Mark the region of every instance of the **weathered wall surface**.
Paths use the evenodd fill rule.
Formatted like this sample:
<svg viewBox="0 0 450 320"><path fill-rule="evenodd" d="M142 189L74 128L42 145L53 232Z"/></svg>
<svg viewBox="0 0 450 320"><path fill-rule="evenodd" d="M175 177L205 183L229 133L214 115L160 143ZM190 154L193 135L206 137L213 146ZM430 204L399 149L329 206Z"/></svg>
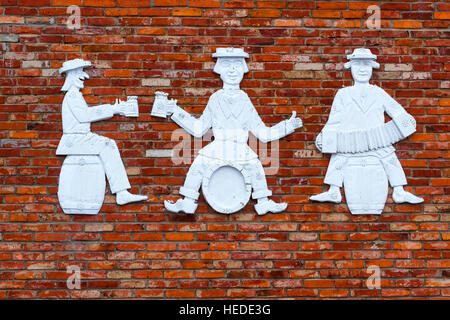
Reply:
<svg viewBox="0 0 450 320"><path fill-rule="evenodd" d="M2 42L0 69L0 298L355 298L403 298L446 297L450 296L449 190L448 145L450 52L449 45L450 2L446 1L227 1L205 0L0 0L0 38ZM214 213L201 196L197 215L168 214L162 204L165 199L176 199L189 165L172 163L169 154L178 141L171 141L172 132L178 128L172 121L151 117L150 111L156 89L168 92L184 109L200 115L210 95L221 87L221 80L212 71L215 47L243 47L250 55L248 72L242 84L265 122L272 125L297 111L305 126L280 141L279 170L267 178L275 200L290 203L286 213L256 216L253 199L241 212L228 216ZM314 139L326 121L334 95L338 89L352 83L350 73L343 70L345 54L357 47L366 47L379 56L381 69L374 71L373 82L383 87L415 117L419 128L414 135L395 146L408 180L408 190L426 199L422 205L395 205L389 196L383 215L351 216L344 201L339 205L312 203L307 197L324 190L323 181L329 158L315 150ZM54 154L62 132L60 111L63 94L60 90L64 78L56 72L64 61L73 58L89 59L94 64L83 92L90 105L106 103L131 95L139 95L140 117L136 119L119 116L94 124L91 130L117 140L134 191L149 195L150 201L118 207L108 190L101 213L95 216L64 215L58 203L57 184L63 157ZM81 289L70 290L66 284L68 266L80 267ZM67 24L69 4L80 6L80 28L70 29ZM367 289L366 280L373 272L371 266L380 267L381 289ZM374 29L367 8L377 4L381 11L381 26Z"/></svg>

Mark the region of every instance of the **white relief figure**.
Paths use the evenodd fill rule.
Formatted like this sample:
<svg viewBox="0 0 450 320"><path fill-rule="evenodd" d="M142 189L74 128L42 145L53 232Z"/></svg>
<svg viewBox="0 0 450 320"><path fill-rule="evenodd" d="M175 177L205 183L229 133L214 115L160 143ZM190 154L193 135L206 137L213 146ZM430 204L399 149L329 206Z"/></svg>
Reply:
<svg viewBox="0 0 450 320"><path fill-rule="evenodd" d="M134 117L138 117L137 97L128 97L128 102L116 101L115 105L105 104L89 108L80 90L84 87L83 80L90 78L83 68L91 66L91 62L80 59L65 61L59 70L59 74L66 73L66 79L61 91L66 91L62 106L62 117L63 135L56 151L56 155L67 155L62 167L60 176L58 194L61 206L65 213L97 214L103 202L105 187L105 172L108 179L111 191L116 197L117 204L121 205L132 202L146 200L147 196L131 194L126 190L131 188L117 145L114 140L92 133L90 129L90 123L110 118L117 114Z"/></svg>
<svg viewBox="0 0 450 320"><path fill-rule="evenodd" d="M388 180L393 188L393 199L395 203L402 203L406 202L414 204L420 203L424 200L402 189L407 182L403 169L396 155L392 144L412 134L416 129L416 123L413 117L397 102L387 93L378 86L369 84L373 68L379 68L376 58L369 49L361 48L346 56L349 61L345 64L345 68L351 68L351 73L354 80L354 85L340 89L335 96L331 109L328 121L316 139L316 146L324 153L332 154L324 182L330 186L328 191L309 197L315 201L341 203L340 187L344 186L345 194L350 211L354 214L380 214L384 207L388 191ZM392 121L385 123L384 111L391 117Z"/></svg>
<svg viewBox="0 0 450 320"><path fill-rule="evenodd" d="M167 99L167 94L158 91L152 111L152 115L163 117L172 113L171 118L193 136L201 137L212 127L214 140L201 150L188 171L184 185L180 189L180 194L185 197L175 202L169 201L164 202L165 208L171 212L184 212L192 215L196 210L198 205L199 190L201 186L206 200L216 211L228 214L239 210L246 205L251 194L252 198L257 200L255 207L257 213L261 215L271 212L276 213L286 209L287 203L277 203L267 198L273 194L268 188L263 168L256 153L247 145L249 131L262 141L267 142L279 139L291 133L302 126L301 119L295 117L295 111L290 119L282 121L273 127L267 127L261 119L247 94L240 89L240 83L248 70L245 59L250 56L240 48L218 48L212 56L218 59L213 71L219 74L223 82L223 88L212 94L200 118L196 119L176 105L176 101Z"/></svg>

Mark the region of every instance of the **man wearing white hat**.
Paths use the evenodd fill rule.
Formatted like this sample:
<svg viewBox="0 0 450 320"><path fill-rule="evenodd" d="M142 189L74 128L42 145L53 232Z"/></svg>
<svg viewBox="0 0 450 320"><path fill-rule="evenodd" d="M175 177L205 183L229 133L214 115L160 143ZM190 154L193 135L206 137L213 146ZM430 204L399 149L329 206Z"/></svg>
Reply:
<svg viewBox="0 0 450 320"><path fill-rule="evenodd" d="M302 126L301 120L295 117L295 111L289 120L285 120L272 127L267 127L262 121L247 94L241 90L239 85L248 69L245 60L249 55L240 48L218 48L212 56L218 59L213 72L220 74L224 88L212 94L201 117L197 120L179 107L174 106L172 118L177 124L196 137L201 137L212 127L215 140L201 150L191 166L187 175L184 186L180 188L180 194L186 197L175 202L169 201L164 203L167 210L174 212L194 213L198 205L196 201L199 196L199 191L204 173L209 164L217 159L231 163L237 163L247 169L251 177L251 183L253 190L252 197L258 201L255 207L258 214L262 215L268 212L280 212L287 208L287 203L277 203L267 198L273 194L268 188L263 168L256 154L247 144L249 130L261 141L267 142L282 138Z"/></svg>
<svg viewBox="0 0 450 320"><path fill-rule="evenodd" d="M117 102L114 105L106 104L89 108L80 91L84 86L83 81L90 76L82 69L91 66L91 63L82 59L75 59L64 62L59 70L59 74L66 73L66 79L61 91L66 91L62 106L63 135L56 151L56 155L98 155L102 161L110 186L111 192L116 194L116 202L121 205L132 202L146 200L147 196L130 194L127 189L131 188L118 148L114 140L90 132L90 123L111 118L115 114L126 115L126 105Z"/></svg>
<svg viewBox="0 0 450 320"><path fill-rule="evenodd" d="M393 200L397 203L420 203L424 200L402 189L407 183L403 169L396 155L392 144L410 135L415 131L416 125L414 118L406 112L404 108L382 89L375 85L369 84L373 68L380 68L375 57L368 48L355 49L353 53L346 56L349 61L345 64L345 68L350 68L354 82L353 86L340 89L335 96L331 109L328 121L316 140L317 147L323 152L332 154L324 182L331 188L326 192L310 197L311 200L324 202L328 201L337 203L341 202L341 194L339 189L342 185L344 177L344 167L350 157L364 157L368 156L378 158L381 162L388 179L393 189ZM384 111L391 117L392 121L385 123Z"/></svg>

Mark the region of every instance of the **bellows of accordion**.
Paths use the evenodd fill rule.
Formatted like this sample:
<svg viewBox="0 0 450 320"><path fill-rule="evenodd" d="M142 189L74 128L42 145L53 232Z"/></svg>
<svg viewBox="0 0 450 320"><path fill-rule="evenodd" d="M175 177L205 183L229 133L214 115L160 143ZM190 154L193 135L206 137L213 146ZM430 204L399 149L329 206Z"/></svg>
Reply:
<svg viewBox="0 0 450 320"><path fill-rule="evenodd" d="M359 130L343 132L337 132L337 152L342 153L356 153L369 151L389 146L398 141L404 138L404 137L395 124L393 120L389 122L377 127L364 130Z"/></svg>
<svg viewBox="0 0 450 320"><path fill-rule="evenodd" d="M357 153L369 151L389 146L407 137L416 131L416 122L413 116L406 112L401 113L393 116L391 121L372 128L347 131L338 129L331 127L325 127L316 139L316 146L324 153Z"/></svg>

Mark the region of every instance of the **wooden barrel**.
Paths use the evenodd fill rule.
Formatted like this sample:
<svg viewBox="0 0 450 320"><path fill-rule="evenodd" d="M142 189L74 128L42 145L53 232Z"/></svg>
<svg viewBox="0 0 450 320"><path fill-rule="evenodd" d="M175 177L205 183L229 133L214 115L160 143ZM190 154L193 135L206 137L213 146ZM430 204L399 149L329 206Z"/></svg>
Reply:
<svg viewBox="0 0 450 320"><path fill-rule="evenodd" d="M388 180L384 169L380 160L375 157L368 156L366 157L350 157L344 168L344 187L347 204L352 214L381 214L385 205L388 193Z"/></svg>
<svg viewBox="0 0 450 320"><path fill-rule="evenodd" d="M236 165L232 165L212 162L208 169L204 175L202 183L202 191L205 198L209 205L216 211L220 213L228 214L236 212L243 208L249 201L251 193L251 183L249 175L243 167Z"/></svg>
<svg viewBox="0 0 450 320"><path fill-rule="evenodd" d="M66 214L97 214L102 206L104 198L106 185L104 167L99 157L95 155L68 155L62 165L59 179L58 196L61 207Z"/></svg>

